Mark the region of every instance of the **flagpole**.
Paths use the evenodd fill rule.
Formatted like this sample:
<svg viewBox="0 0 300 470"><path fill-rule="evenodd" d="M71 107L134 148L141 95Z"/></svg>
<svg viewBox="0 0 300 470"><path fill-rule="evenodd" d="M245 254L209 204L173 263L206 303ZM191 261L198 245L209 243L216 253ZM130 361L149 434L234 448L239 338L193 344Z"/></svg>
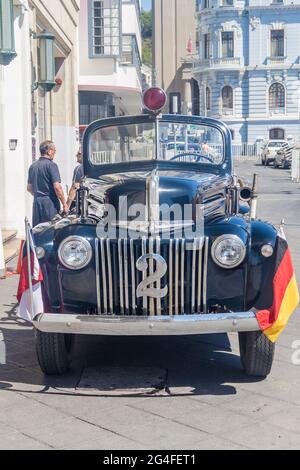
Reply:
<svg viewBox="0 0 300 470"><path fill-rule="evenodd" d="M29 222L27 218L25 218L25 223L26 243L27 252L28 272L28 280L30 296L30 313L33 319L35 315L34 309L33 294L32 274L31 265L31 251L29 235Z"/></svg>

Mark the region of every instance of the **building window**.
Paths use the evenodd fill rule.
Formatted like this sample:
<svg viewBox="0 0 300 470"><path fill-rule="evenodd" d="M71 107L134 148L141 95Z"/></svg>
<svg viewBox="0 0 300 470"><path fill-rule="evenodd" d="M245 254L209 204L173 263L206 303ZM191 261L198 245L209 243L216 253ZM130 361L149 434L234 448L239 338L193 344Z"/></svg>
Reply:
<svg viewBox="0 0 300 470"><path fill-rule="evenodd" d="M231 86L225 86L222 90L222 107L223 111L232 111L233 109L233 90Z"/></svg>
<svg viewBox="0 0 300 470"><path fill-rule="evenodd" d="M203 2L203 6L204 10L205 8L209 8L210 6L210 0L204 0Z"/></svg>
<svg viewBox="0 0 300 470"><path fill-rule="evenodd" d="M211 35L209 33L204 35L204 59L208 59L211 58Z"/></svg>
<svg viewBox="0 0 300 470"><path fill-rule="evenodd" d="M283 0L272 0L272 3L275 4L283 4Z"/></svg>
<svg viewBox="0 0 300 470"><path fill-rule="evenodd" d="M109 93L100 92L84 91L79 91L79 104L80 124L81 126L88 125L92 122L99 119L109 117L115 116L114 101L113 95Z"/></svg>
<svg viewBox="0 0 300 470"><path fill-rule="evenodd" d="M211 110L211 91L209 87L206 87L206 110L209 111Z"/></svg>
<svg viewBox="0 0 300 470"><path fill-rule="evenodd" d="M141 67L141 60L136 37L135 35L123 35L122 38L122 63L124 64L133 65Z"/></svg>
<svg viewBox="0 0 300 470"><path fill-rule="evenodd" d="M271 30L271 57L284 57L284 30Z"/></svg>
<svg viewBox="0 0 300 470"><path fill-rule="evenodd" d="M283 85L279 83L274 83L270 86L269 91L269 107L271 111L284 111L285 107L285 89Z"/></svg>
<svg viewBox="0 0 300 470"><path fill-rule="evenodd" d="M92 56L120 56L120 0L103 0L99 1L93 0L90 3L90 23L91 27L90 36L90 40L92 43Z"/></svg>
<svg viewBox="0 0 300 470"><path fill-rule="evenodd" d="M225 58L233 58L234 56L234 37L233 32L222 32L222 57Z"/></svg>
<svg viewBox="0 0 300 470"><path fill-rule="evenodd" d="M223 0L222 3L223 6L233 6L233 0Z"/></svg>
<svg viewBox="0 0 300 470"><path fill-rule="evenodd" d="M275 129L271 129L269 133L269 139L272 140L284 140L285 138L285 133L284 129L278 128L273 128Z"/></svg>

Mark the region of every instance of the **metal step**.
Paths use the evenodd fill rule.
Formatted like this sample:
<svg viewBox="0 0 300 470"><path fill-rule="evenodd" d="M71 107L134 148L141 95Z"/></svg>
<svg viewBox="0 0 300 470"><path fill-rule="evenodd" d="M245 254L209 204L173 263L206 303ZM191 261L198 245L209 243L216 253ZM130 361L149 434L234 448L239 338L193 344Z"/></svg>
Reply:
<svg viewBox="0 0 300 470"><path fill-rule="evenodd" d="M20 242L16 239L11 239L10 241L5 243L4 246L4 253L5 263L7 264L17 257L18 255Z"/></svg>
<svg viewBox="0 0 300 470"><path fill-rule="evenodd" d="M4 251L4 255L5 263L6 265L16 258L18 255L19 250L20 242L16 237L17 237L17 231L11 230L3 230L2 233Z"/></svg>
<svg viewBox="0 0 300 470"><path fill-rule="evenodd" d="M17 231L11 230L2 230L2 235L3 243L4 245L11 240L16 238L17 234Z"/></svg>

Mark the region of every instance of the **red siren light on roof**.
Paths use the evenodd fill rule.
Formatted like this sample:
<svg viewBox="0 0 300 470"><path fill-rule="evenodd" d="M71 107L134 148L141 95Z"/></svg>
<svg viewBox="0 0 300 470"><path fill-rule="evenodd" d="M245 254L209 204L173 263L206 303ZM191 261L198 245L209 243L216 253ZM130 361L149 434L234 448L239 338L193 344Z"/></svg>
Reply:
<svg viewBox="0 0 300 470"><path fill-rule="evenodd" d="M144 94L143 99L143 100L145 108L152 112L159 112L165 105L167 101L167 96L164 90L160 88L156 87L148 89Z"/></svg>

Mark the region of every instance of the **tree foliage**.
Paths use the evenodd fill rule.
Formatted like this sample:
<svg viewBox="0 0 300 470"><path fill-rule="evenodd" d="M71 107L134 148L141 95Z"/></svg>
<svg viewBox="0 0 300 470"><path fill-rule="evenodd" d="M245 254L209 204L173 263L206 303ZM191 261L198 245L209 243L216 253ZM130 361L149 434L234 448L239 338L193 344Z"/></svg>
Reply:
<svg viewBox="0 0 300 470"><path fill-rule="evenodd" d="M143 63L151 68L152 64L152 30L153 32L152 23L152 12L150 11L148 12L143 10L141 14L142 31L143 45Z"/></svg>

